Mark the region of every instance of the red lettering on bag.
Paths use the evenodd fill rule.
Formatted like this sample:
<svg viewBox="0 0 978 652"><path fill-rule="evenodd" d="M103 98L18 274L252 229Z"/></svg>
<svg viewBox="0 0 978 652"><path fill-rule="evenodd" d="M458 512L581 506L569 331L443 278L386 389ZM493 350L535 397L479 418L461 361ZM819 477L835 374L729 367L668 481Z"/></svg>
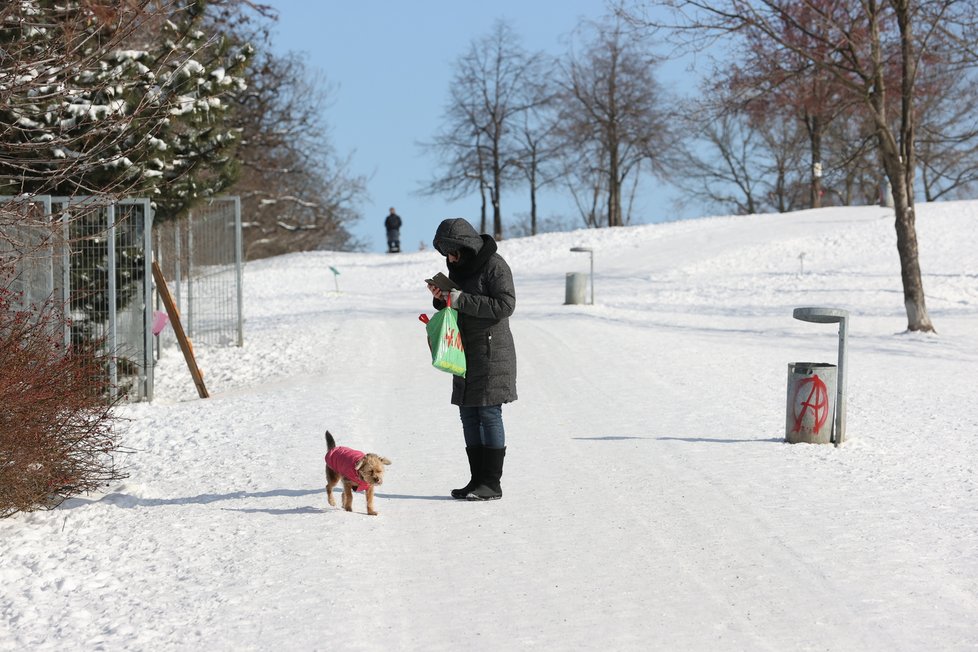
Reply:
<svg viewBox="0 0 978 652"><path fill-rule="evenodd" d="M448 328L445 333L444 339L446 347L455 348L459 350L464 351L461 338L459 332L454 329Z"/></svg>

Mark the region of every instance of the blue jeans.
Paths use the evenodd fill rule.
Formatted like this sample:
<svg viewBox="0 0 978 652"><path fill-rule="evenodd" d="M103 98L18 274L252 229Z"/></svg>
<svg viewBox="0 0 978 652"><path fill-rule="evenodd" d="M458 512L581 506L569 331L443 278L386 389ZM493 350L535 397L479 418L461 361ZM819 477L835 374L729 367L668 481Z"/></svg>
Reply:
<svg viewBox="0 0 978 652"><path fill-rule="evenodd" d="M491 448L505 448L505 433L502 418L501 405L488 406L468 407L459 406L460 417L462 424L466 447L475 447L479 446Z"/></svg>

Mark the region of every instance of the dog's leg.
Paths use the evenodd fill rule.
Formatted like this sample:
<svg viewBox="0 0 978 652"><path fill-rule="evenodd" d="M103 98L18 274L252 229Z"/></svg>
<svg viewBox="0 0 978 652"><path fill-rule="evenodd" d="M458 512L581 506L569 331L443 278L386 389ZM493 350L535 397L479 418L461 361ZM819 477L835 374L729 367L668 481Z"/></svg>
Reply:
<svg viewBox="0 0 978 652"><path fill-rule="evenodd" d="M349 512L352 511L352 504L353 500L352 495L352 483L347 482L344 478L343 489L343 499L342 503L343 509Z"/></svg>
<svg viewBox="0 0 978 652"><path fill-rule="evenodd" d="M335 506L335 500L333 494L333 489L340 480L340 475L327 467L326 473L327 477L327 482L326 489L329 506Z"/></svg>
<svg viewBox="0 0 978 652"><path fill-rule="evenodd" d="M377 515L378 513L374 507L374 486L370 485L366 490L367 511L368 515Z"/></svg>

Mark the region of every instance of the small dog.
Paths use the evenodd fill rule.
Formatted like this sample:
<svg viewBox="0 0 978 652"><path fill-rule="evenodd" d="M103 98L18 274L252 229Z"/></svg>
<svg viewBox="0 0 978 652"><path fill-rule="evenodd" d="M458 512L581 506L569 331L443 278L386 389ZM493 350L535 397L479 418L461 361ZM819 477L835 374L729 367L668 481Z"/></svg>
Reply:
<svg viewBox="0 0 978 652"><path fill-rule="evenodd" d="M374 507L374 487L383 484L384 466L392 464L387 458L371 453L366 453L345 447L338 447L329 431L325 433L328 451L325 458L327 483L326 489L329 505L336 506L332 490L341 479L343 483L343 493L342 508L347 511L352 511L353 491L366 491L367 512L370 516L379 514Z"/></svg>

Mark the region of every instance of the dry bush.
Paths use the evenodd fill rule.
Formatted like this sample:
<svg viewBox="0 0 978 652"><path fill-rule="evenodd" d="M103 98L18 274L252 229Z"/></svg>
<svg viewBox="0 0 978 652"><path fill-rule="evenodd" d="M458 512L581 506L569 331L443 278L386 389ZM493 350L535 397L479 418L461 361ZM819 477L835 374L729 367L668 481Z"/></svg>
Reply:
<svg viewBox="0 0 978 652"><path fill-rule="evenodd" d="M122 452L113 429L121 421L113 412L115 401L108 399L107 377L103 370L107 358L94 347L84 350L64 347L64 313L52 302L25 311L15 309L21 299L5 288L0 288L0 404L3 408L0 412L0 519L19 512L55 507L68 497L92 491L127 476L115 465L115 455Z"/></svg>

